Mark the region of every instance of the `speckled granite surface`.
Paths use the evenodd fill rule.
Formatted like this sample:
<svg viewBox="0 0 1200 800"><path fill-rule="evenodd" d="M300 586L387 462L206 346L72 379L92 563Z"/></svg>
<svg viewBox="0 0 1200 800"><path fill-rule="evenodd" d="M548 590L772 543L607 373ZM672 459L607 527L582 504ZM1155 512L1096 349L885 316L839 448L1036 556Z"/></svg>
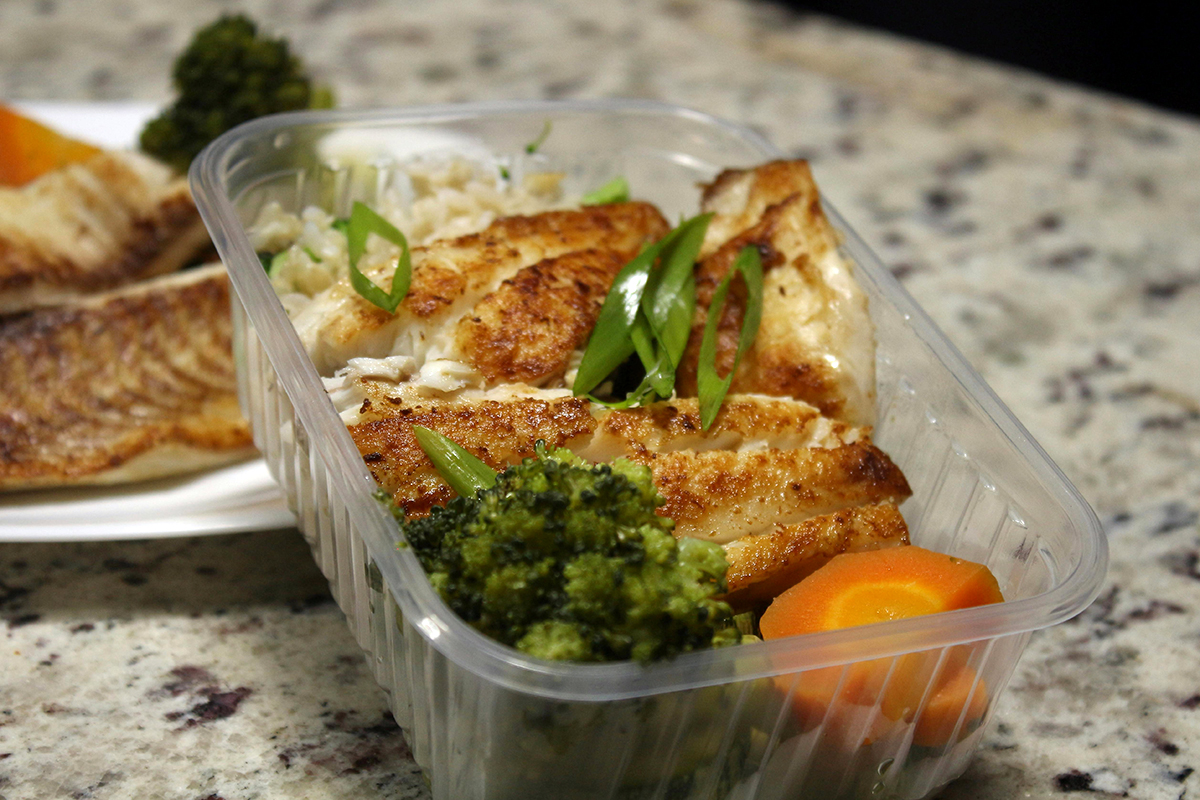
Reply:
<svg viewBox="0 0 1200 800"><path fill-rule="evenodd" d="M811 159L822 187L1080 488L1105 523L1113 552L1109 579L1099 601L1075 621L1034 636L973 765L941 797L978 800L1055 797L1077 792L1150 799L1185 798L1200 787L1200 537L1200 356L1200 123L875 34L742 2L637 2L609 3L460 0L437 3L271 2L246 4L286 34L351 105L536 97L637 96L684 104L753 125L785 148ZM104 798L428 797L423 782L298 534L283 532L168 541L66 545L0 545L0 796ZM203 0L186 4L46 0L0 3L0 97L8 99L161 99L167 95L167 64L192 29L229 5Z"/></svg>

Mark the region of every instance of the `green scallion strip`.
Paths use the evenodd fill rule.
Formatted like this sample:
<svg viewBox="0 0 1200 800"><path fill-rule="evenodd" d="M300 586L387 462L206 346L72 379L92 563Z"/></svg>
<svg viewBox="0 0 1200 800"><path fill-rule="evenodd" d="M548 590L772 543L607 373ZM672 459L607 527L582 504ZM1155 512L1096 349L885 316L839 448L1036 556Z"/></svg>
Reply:
<svg viewBox="0 0 1200 800"><path fill-rule="evenodd" d="M474 497L478 491L492 487L498 474L485 463L449 438L440 433L421 426L413 425L412 429L419 445L433 463L438 472L457 494L464 497Z"/></svg>
<svg viewBox="0 0 1200 800"><path fill-rule="evenodd" d="M642 294L646 285L651 267L662 249L665 239L646 248L618 273L606 297L584 352L573 386L574 396L581 396L589 393L634 352L635 347L631 338L631 332L640 310Z"/></svg>
<svg viewBox="0 0 1200 800"><path fill-rule="evenodd" d="M629 399L636 396L638 403L652 399L652 395L667 399L673 392L676 372L687 344L695 305L694 267L711 215L701 215L681 224L656 243L647 248L621 270L607 296L584 353L573 388L575 396L587 395L635 351L646 371L646 380L626 401L603 403L611 407L628 407ZM653 265L662 257L658 270Z"/></svg>
<svg viewBox="0 0 1200 800"><path fill-rule="evenodd" d="M274 255L267 267L267 273L269 277L274 277L281 266L286 259L288 251L284 250Z"/></svg>
<svg viewBox="0 0 1200 800"><path fill-rule="evenodd" d="M761 260L758 250L752 246L746 246L739 253L732 267L719 284L708 310L708 315L698 358L697 379L702 428L706 431L715 419L731 384L741 358L753 343L761 320L763 284ZM732 278L737 273L742 274L747 290L746 306L734 362L725 378L718 377L716 362L716 341L720 318Z"/></svg>
<svg viewBox="0 0 1200 800"><path fill-rule="evenodd" d="M356 201L353 206L346 230L351 285L366 300L389 313L394 313L406 295L411 282L411 255L405 236L383 217L364 204ZM365 250L368 237L372 232L402 248L392 280L391 291L387 293L359 270L357 265Z"/></svg>
<svg viewBox="0 0 1200 800"><path fill-rule="evenodd" d="M682 223L673 233L673 238L663 252L660 269L652 273L642 300L642 309L655 336L666 354L672 370L678 367L689 339L695 306L694 269L712 214L703 214Z"/></svg>
<svg viewBox="0 0 1200 800"><path fill-rule="evenodd" d="M600 187L583 195L580 202L584 205L599 205L624 202L629 202L629 186L627 180L622 176L617 176Z"/></svg>
<svg viewBox="0 0 1200 800"><path fill-rule="evenodd" d="M550 134L552 129L552 123L548 118L544 123L543 129L536 139L528 143L525 147L526 153L531 154L536 153L544 143Z"/></svg>

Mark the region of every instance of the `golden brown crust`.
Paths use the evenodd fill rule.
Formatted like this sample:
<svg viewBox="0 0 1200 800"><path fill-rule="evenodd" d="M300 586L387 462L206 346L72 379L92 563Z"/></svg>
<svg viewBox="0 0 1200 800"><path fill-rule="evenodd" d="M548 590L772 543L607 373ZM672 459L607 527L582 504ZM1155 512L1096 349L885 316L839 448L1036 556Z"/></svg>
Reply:
<svg viewBox="0 0 1200 800"><path fill-rule="evenodd" d="M412 250L412 284L396 316L377 308L358 295L346 277L317 298L310 308L313 320L302 314L295 319L302 338L322 374L331 374L353 356L381 357L390 353L395 339L407 327L429 338L437 335L443 326L453 326L502 281L541 261L588 249L611 251L630 259L643 244L661 237L669 229L661 214L650 203L632 202L498 219L479 233L434 242ZM395 267L395 261L364 266L364 273L379 286L390 286Z"/></svg>
<svg viewBox="0 0 1200 800"><path fill-rule="evenodd" d="M718 246L741 234L757 224L768 209L799 194L802 202L819 205L819 193L807 162L803 160L782 160L767 163L750 169L729 169L720 173L714 181L703 188L701 203L702 210L716 215L710 224L701 256L707 256Z"/></svg>
<svg viewBox="0 0 1200 800"><path fill-rule="evenodd" d="M383 489L394 494L395 502L411 517L425 516L434 505L443 505L456 495L436 472L412 433L412 425L420 425L442 433L471 452L497 471L535 453L534 444L540 439L555 447L566 446L578 438L589 435L596 427L587 402L571 398L548 400L524 398L504 402L490 401L448 403L435 401L424 403L384 402L385 408L371 410L378 418L350 426L351 435L372 474Z"/></svg>
<svg viewBox="0 0 1200 800"><path fill-rule="evenodd" d="M102 153L87 161L56 170L18 189L0 189L0 313L12 313L29 308L60 303L81 296L110 289L175 270L207 245L208 237L183 179L173 180L166 168L131 153Z"/></svg>
<svg viewBox="0 0 1200 800"><path fill-rule="evenodd" d="M610 461L615 458L644 452L659 453L687 450L734 449L749 445L777 448L835 447L869 436L869 431L857 429L821 416L817 409L803 402L791 399L748 395L729 395L708 431L702 429L698 400L692 398L678 398L641 407L599 413L599 423L595 437L580 454L593 461Z"/></svg>
<svg viewBox="0 0 1200 800"><path fill-rule="evenodd" d="M456 333L457 346L467 362L476 368L488 383L527 383L534 385L562 378L567 370L572 353L587 341L613 279L630 257L629 252L588 249L541 261L523 269L476 305L473 312L460 320Z"/></svg>
<svg viewBox="0 0 1200 800"><path fill-rule="evenodd" d="M245 457L253 452L249 430L237 407L228 279L220 265L164 278L58 308L41 309L0 320L0 489L16 489L68 484L120 482L183 472ZM154 457L161 450L180 456L167 461Z"/></svg>
<svg viewBox="0 0 1200 800"><path fill-rule="evenodd" d="M651 468L656 485L666 502L659 512L675 521L677 535L727 542L745 535L759 533L773 525L791 523L852 506L889 500L900 502L912 493L902 473L883 452L868 442L861 441L834 448L681 451L672 453L635 453L630 458Z"/></svg>
<svg viewBox="0 0 1200 800"><path fill-rule="evenodd" d="M714 293L744 247L754 247L761 257L764 274L762 321L755 342L739 363L730 391L799 398L816 406L826 415L858 425L871 425L874 411L874 347L865 298L849 274L849 267L837 255L837 235L825 216L810 172L805 162L773 162L751 170L726 171L706 189L703 208L716 214L706 236L705 250L696 272L697 308L687 349L678 373L677 388L683 396L695 396L698 354ZM719 375L726 375L733 366L747 298L743 279L738 275L733 281L717 326L716 362Z"/></svg>
<svg viewBox="0 0 1200 800"><path fill-rule="evenodd" d="M797 523L776 525L770 532L744 537L726 546L728 600L736 611L748 610L773 598L811 573L838 554L905 545L909 543L907 525L893 502L883 502L838 510Z"/></svg>
<svg viewBox="0 0 1200 800"><path fill-rule="evenodd" d="M759 251L765 278L776 268L786 268L794 273L803 290L819 297L829 294L811 264L825 251L782 253L779 243L785 238L785 229L817 214L824 220L819 204L814 205L800 193L766 210L757 224L728 241L699 263L696 272L697 310L685 355L679 371L678 386L681 394L694 396L696 392L696 369L710 304L719 285L744 247L751 246ZM812 404L828 416L842 418L846 399L836 376L827 364L794 340L785 338L776 347L758 338L742 359L730 391L798 398ZM746 293L744 280L738 275L731 284L718 325L716 360L718 373L725 376L733 366L745 311ZM774 296L764 298L764 318L759 329L763 339L768 341L774 325L796 325L798 320L772 316L769 312L774 305L786 305L787 286L776 286Z"/></svg>

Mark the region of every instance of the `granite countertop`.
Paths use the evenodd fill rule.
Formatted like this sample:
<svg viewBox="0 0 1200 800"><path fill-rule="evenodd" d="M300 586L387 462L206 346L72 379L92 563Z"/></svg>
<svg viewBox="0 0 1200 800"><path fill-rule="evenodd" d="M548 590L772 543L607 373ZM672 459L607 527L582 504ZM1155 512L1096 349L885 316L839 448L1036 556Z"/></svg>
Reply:
<svg viewBox="0 0 1200 800"><path fill-rule="evenodd" d="M982 800L1053 797L1074 792L1149 799L1184 798L1200 789L1200 567L1200 368L1200 123L895 38L751 3L682 1L609 3L474 0L421 4L305 2L252 4L333 85L347 106L531 97L643 97L683 104L754 126L786 150L810 159L822 188L1081 490L1105 524L1113 558L1100 599L1077 620L1034 635L971 767L941 798ZM298 532L281 531L152 541L0 545L0 794L1 798L425 798L424 782ZM0 4L0 99L164 100L171 57L197 27L228 6L215 0L176 4L44 1Z"/></svg>

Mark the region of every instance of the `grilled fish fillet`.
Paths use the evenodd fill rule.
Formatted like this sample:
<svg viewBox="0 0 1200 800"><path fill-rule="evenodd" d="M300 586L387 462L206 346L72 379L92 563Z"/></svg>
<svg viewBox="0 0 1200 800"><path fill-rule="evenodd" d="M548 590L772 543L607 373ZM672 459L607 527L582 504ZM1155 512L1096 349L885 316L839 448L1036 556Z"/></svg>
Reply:
<svg viewBox="0 0 1200 800"><path fill-rule="evenodd" d="M238 409L232 353L229 285L223 267L218 264L155 279L56 308L41 309L0 319L0 489L11 490L70 484L112 484L193 471L245 458L254 453L249 430Z"/></svg>
<svg viewBox="0 0 1200 800"><path fill-rule="evenodd" d="M498 470L532 454L538 438L597 462L625 457L649 467L677 536L713 540L727 548L731 603L745 608L770 598L839 552L907 544L907 529L896 506L912 493L902 473L869 439L874 406L874 340L865 297L837 251L837 237L822 212L807 164L780 161L755 169L722 173L704 193L703 208L715 213L696 268L698 308L688 353L676 386L679 397L640 408L613 410L570 395L570 367L589 334L614 275L644 242L662 235L666 225L647 205L627 204L501 220L483 233L414 250L414 287L420 286L395 320L356 298L340 297L316 339L308 340L324 370L339 370L326 383L374 479L414 518L454 497L411 434L414 423L440 431ZM731 392L711 429L703 431L695 391L695 356L714 290L746 244L758 247L766 267L763 318L754 346L738 368ZM736 283L721 321L720 359L731 366L744 306L744 288ZM365 350L377 358L347 358Z"/></svg>
<svg viewBox="0 0 1200 800"><path fill-rule="evenodd" d="M695 366L712 296L743 247L750 245L760 250L764 271L762 322L755 342L739 365L730 391L792 397L814 404L824 414L859 426L874 424L874 339L865 296L838 250L838 237L822 211L816 186L805 161L773 162L751 170L725 170L703 193L702 210L714 213L696 275L698 309L677 385L681 395L696 394ZM745 306L744 284L734 280L718 326L717 364L722 375L732 367Z"/></svg>
<svg viewBox="0 0 1200 800"><path fill-rule="evenodd" d="M597 462L623 456L648 467L666 504L659 511L675 521L675 534L723 543L730 563L730 591L740 604L772 596L838 552L907 544L907 529L895 506L912 493L902 473L869 439L869 432L830 420L802 401L753 395L730 396L712 428L701 435L698 401L679 399L628 410L609 410L573 397L516 396L500 390L448 401L425 399L414 393L392 392L375 383L349 431L373 477L411 517L419 517L454 497L416 442L411 426L420 425L443 433L498 470L532 455L538 438Z"/></svg>
<svg viewBox="0 0 1200 800"><path fill-rule="evenodd" d="M53 305L178 269L208 244L208 237L183 179L175 179L167 167L135 153L102 152L85 162L64 166L20 188L0 188L0 315L35 307Z"/></svg>
<svg viewBox="0 0 1200 800"><path fill-rule="evenodd" d="M657 209L646 203L624 203L500 219L481 232L412 249L412 280L408 294L394 316L359 297L346 276L321 293L292 320L320 373L329 375L355 357L410 356L421 362L444 360L469 361L485 373L500 378L514 375L530 381L539 379L533 368L546 356L556 364L547 373L556 371L590 330L613 274L645 244L663 236L669 227ZM505 318L496 315L497 295L522 297L524 341L539 339L526 353L515 353L508 364L486 341L504 336ZM568 294L574 334L555 344L539 341L561 336L557 326L563 322L551 315ZM390 259L362 270L374 283L389 287L396 264ZM591 263L559 259L583 251L591 253ZM577 275L581 284L578 288L555 275ZM532 352L541 346L560 352L560 356Z"/></svg>

